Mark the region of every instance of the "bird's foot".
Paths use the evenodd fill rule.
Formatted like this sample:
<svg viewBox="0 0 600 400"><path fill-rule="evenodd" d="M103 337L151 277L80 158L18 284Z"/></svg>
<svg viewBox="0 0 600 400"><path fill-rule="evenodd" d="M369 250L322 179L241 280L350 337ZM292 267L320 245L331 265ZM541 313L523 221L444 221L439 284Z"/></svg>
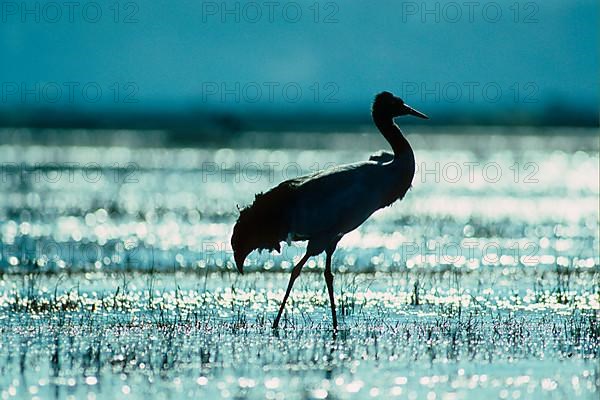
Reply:
<svg viewBox="0 0 600 400"><path fill-rule="evenodd" d="M279 318L276 318L272 325L272 329L278 329L279 322Z"/></svg>

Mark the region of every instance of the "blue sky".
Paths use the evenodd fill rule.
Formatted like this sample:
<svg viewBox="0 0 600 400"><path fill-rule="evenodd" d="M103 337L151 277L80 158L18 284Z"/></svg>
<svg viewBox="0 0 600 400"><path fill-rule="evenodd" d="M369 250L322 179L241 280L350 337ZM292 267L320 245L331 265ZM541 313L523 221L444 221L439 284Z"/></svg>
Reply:
<svg viewBox="0 0 600 400"><path fill-rule="evenodd" d="M48 2L3 2L0 24L0 73L3 89L0 107L25 106L62 107L69 104L81 108L161 108L165 109L216 108L241 111L266 110L317 110L334 112L363 109L377 91L387 89L403 96L407 102L429 108L462 109L524 108L533 109L558 101L586 107L597 107L599 82L598 1L474 2L472 9L459 2L409 2L393 1L361 2L233 2L180 1L140 1L116 3L106 2L81 2L79 7L69 10L60 2L58 10L47 6ZM99 87L101 97L93 98ZM75 90L69 100L69 87Z"/></svg>

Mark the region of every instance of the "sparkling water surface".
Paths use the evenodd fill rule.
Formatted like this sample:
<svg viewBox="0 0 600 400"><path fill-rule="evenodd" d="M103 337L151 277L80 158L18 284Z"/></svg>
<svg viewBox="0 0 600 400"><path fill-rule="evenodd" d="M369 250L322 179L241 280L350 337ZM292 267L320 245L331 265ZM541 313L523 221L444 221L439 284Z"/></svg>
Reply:
<svg viewBox="0 0 600 400"><path fill-rule="evenodd" d="M254 252L246 261L244 276L234 269L229 239L238 210L252 201L255 194L291 177L345 163L364 160L386 144L374 134L245 135L228 148L173 148L0 145L0 332L0 397L97 399L162 397L185 398L364 398L455 399L484 397L507 399L550 398L598 398L600 324L599 161L597 135L575 130L525 130L507 137L501 129L471 128L466 132L441 135L417 131L407 136L415 148L417 172L405 200L378 212L342 240L334 257L336 299L341 329L333 333L323 275L324 255L309 260L292 293L279 330L270 329L294 262L302 256L304 244L284 245L282 254Z"/></svg>

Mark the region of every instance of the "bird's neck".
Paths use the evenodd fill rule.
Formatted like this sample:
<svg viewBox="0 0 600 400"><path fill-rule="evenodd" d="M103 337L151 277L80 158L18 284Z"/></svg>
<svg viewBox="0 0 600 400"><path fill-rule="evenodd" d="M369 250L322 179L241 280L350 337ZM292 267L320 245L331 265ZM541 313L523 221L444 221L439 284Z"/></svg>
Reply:
<svg viewBox="0 0 600 400"><path fill-rule="evenodd" d="M373 114L373 119L375 124L390 145L396 158L404 154L408 151L412 152L412 148L398 126L394 122L392 118L383 118L374 113Z"/></svg>

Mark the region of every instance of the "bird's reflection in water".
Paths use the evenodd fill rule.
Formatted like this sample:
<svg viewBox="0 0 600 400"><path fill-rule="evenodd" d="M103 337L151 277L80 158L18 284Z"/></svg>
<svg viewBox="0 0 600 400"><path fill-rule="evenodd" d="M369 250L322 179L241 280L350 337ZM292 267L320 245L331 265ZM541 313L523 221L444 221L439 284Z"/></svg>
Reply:
<svg viewBox="0 0 600 400"><path fill-rule="evenodd" d="M324 364L325 377L328 381L332 380L335 372L341 368L342 368L336 361L338 358L338 350L346 347L346 343L348 336L348 329L341 328L343 329L332 329L327 331L326 335L331 337L331 339L328 343L328 351L324 358L325 366Z"/></svg>

